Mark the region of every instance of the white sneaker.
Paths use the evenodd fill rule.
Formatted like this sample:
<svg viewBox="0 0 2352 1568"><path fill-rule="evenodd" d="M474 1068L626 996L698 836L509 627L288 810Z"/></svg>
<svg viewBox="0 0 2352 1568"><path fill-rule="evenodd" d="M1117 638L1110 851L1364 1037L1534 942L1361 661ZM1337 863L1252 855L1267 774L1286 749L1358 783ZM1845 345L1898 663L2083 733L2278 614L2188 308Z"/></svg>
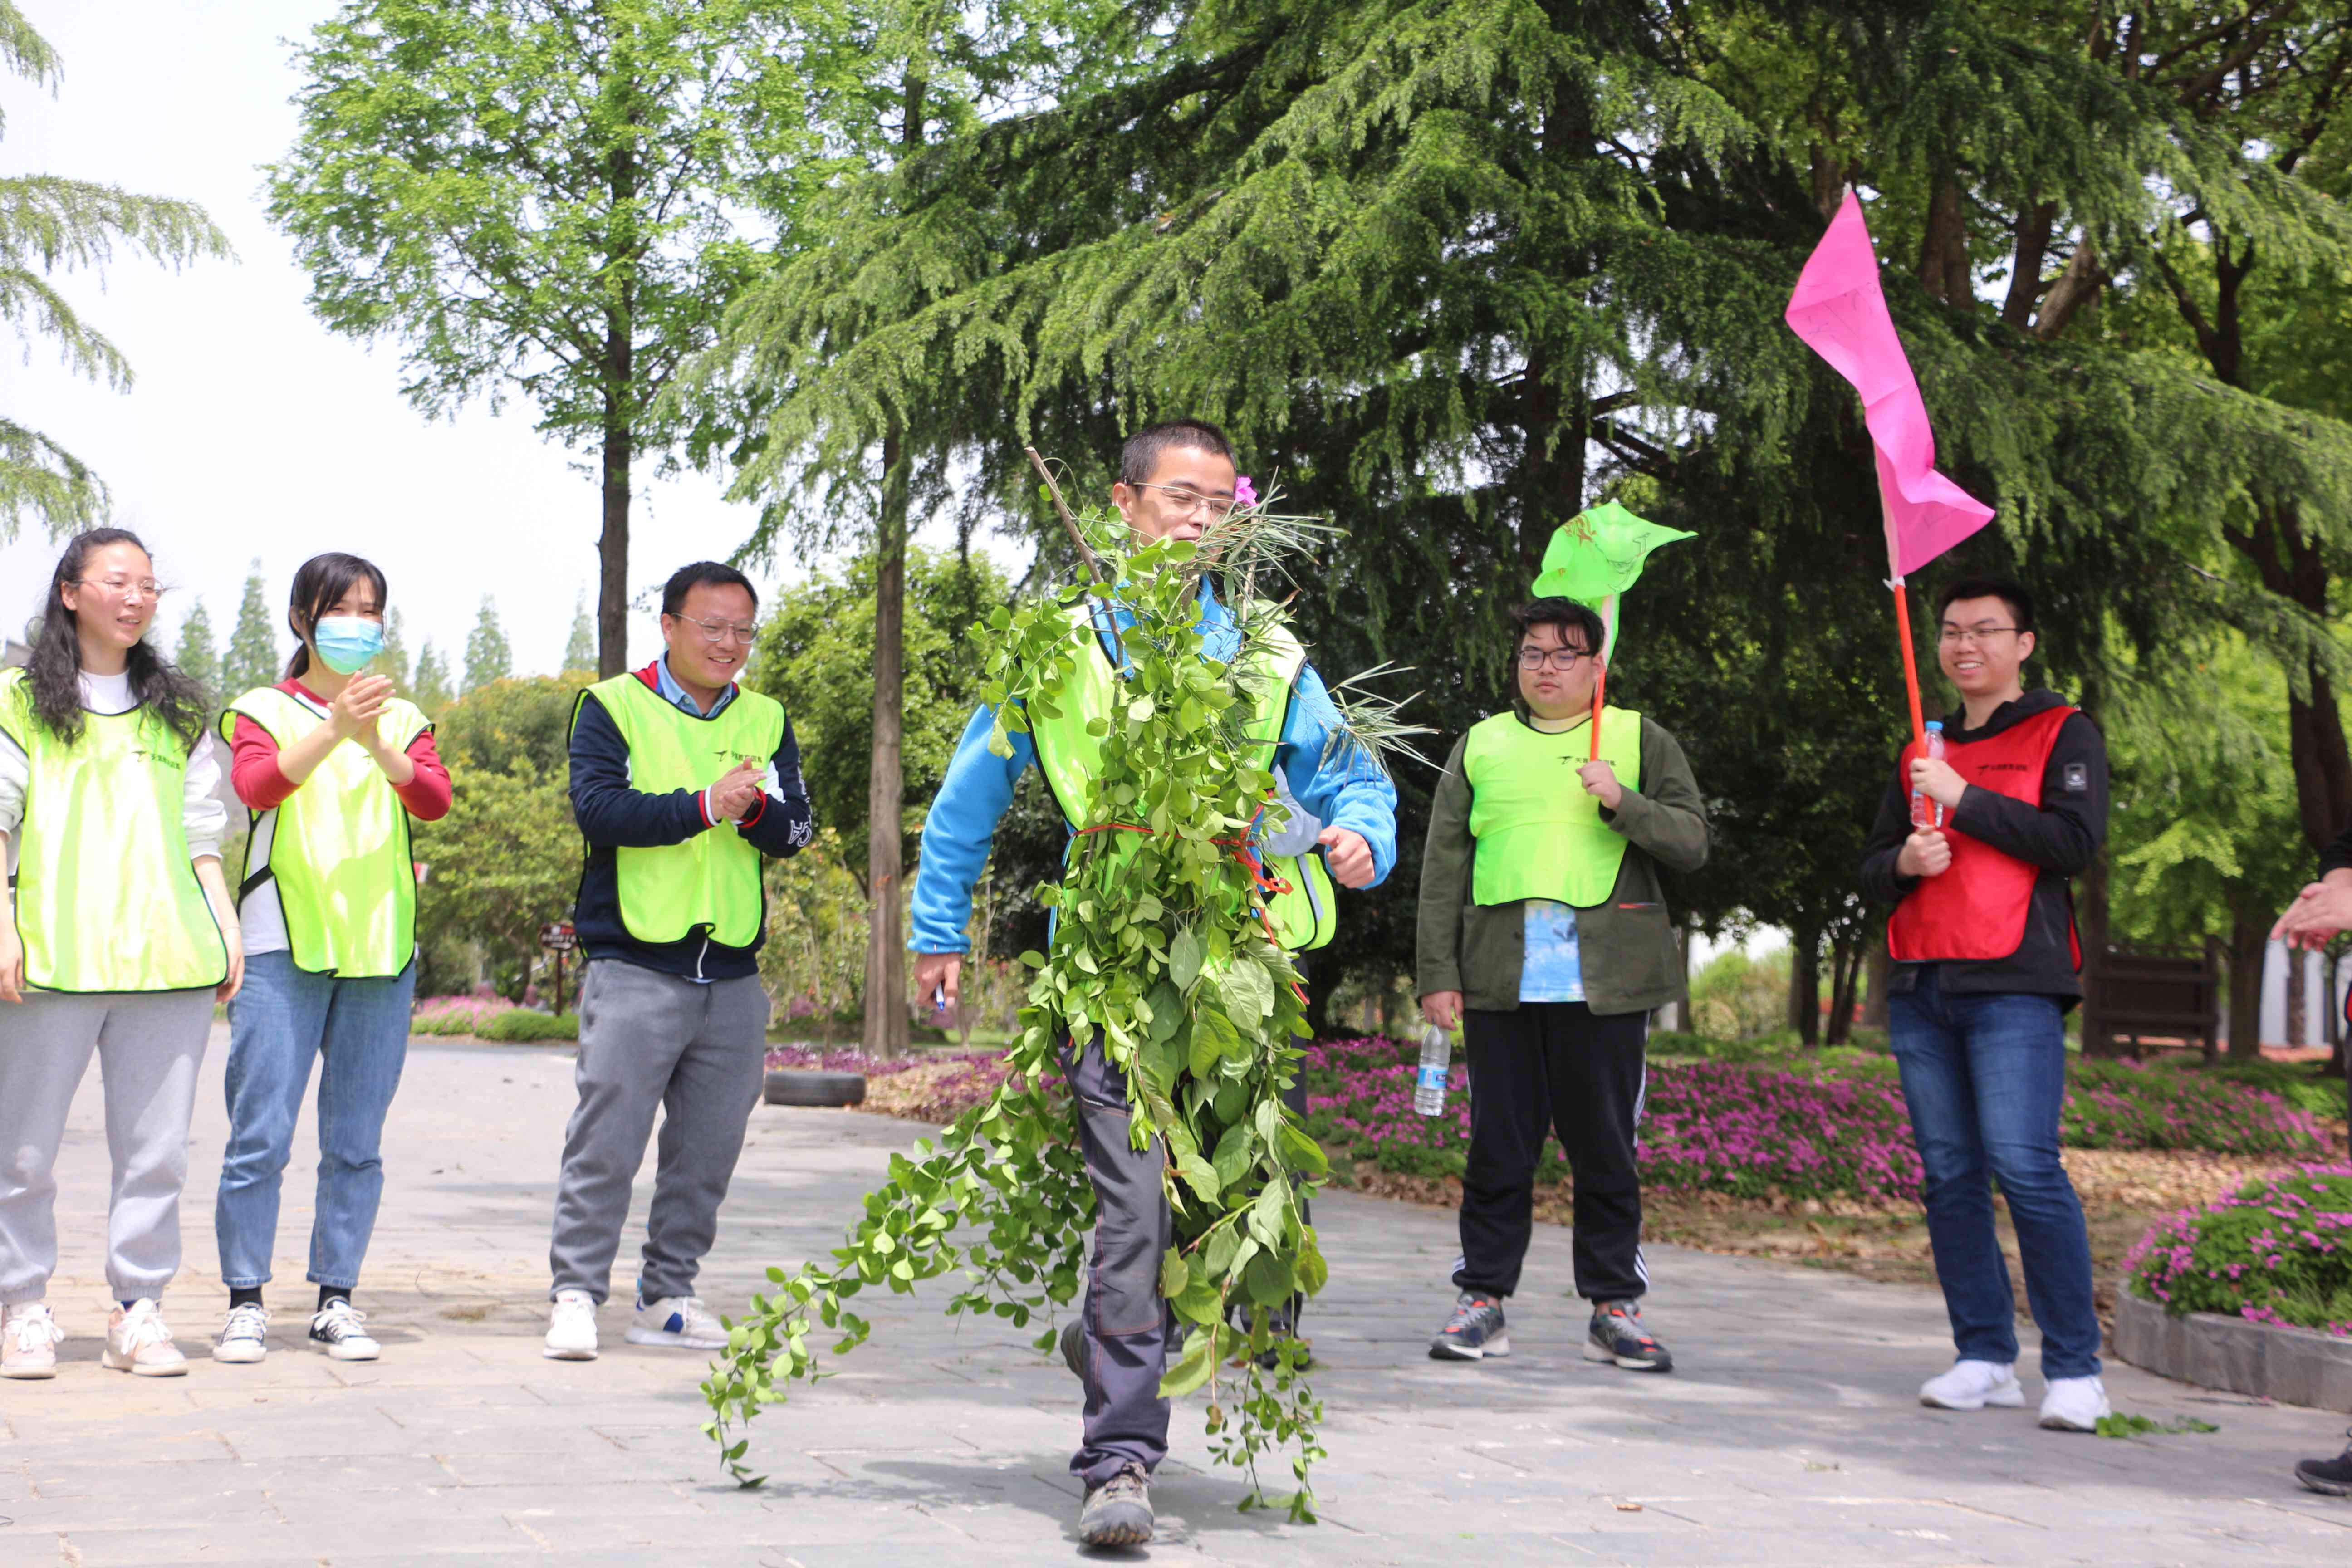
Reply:
<svg viewBox="0 0 2352 1568"><path fill-rule="evenodd" d="M2087 1377L2048 1379L2040 1416L2041 1426L2055 1430L2094 1432L2099 1420L2112 1414L2110 1402L2100 1377Z"/></svg>
<svg viewBox="0 0 2352 1568"><path fill-rule="evenodd" d="M311 1342L321 1346L331 1359L347 1362L376 1360L381 1352L379 1343L363 1331L364 1315L352 1308L347 1300L335 1296L311 1320L309 1335Z"/></svg>
<svg viewBox="0 0 2352 1568"><path fill-rule="evenodd" d="M1923 1384L1918 1394L1922 1405L1958 1411L1975 1411L1988 1406L2020 1407L2025 1401L2012 1364L1963 1359L1945 1373Z"/></svg>
<svg viewBox="0 0 2352 1568"><path fill-rule="evenodd" d="M56 1376L56 1347L65 1337L62 1330L56 1324L46 1303L38 1301L0 1310L0 1377L14 1379L44 1379Z"/></svg>
<svg viewBox="0 0 2352 1568"><path fill-rule="evenodd" d="M596 1359L598 1352L596 1305L584 1290L564 1289L555 1295L542 1352L545 1358L581 1361Z"/></svg>
<svg viewBox="0 0 2352 1568"><path fill-rule="evenodd" d="M229 1363L250 1363L261 1362L267 1354L266 1333L269 1321L268 1313L259 1302L231 1306L221 1332L212 1351L213 1360Z"/></svg>
<svg viewBox="0 0 2352 1568"><path fill-rule="evenodd" d="M110 1319L101 1364L110 1369L125 1371L140 1376L184 1376L187 1369L184 1354L173 1344L172 1332L160 1315L160 1302L142 1297L126 1309L117 1306Z"/></svg>
<svg viewBox="0 0 2352 1568"><path fill-rule="evenodd" d="M729 1332L698 1298L664 1298L649 1303L639 1301L625 1336L631 1344L705 1350L726 1349Z"/></svg>

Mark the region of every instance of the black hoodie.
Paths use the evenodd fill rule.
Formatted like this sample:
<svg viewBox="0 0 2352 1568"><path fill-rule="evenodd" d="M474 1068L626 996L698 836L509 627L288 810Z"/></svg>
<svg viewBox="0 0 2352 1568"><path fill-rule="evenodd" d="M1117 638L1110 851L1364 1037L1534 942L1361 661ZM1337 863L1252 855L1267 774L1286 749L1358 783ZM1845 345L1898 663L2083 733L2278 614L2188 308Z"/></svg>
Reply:
<svg viewBox="0 0 2352 1568"><path fill-rule="evenodd" d="M2000 960L1942 962L1939 984L1949 993L2027 993L2078 999L2083 991L2070 941L2072 920L2071 879L2090 866L2105 837L2109 776L2103 737L2088 718L2078 711L2063 723L2047 763L2039 807L1970 785L1948 820L1968 836L2039 868L2024 935L2016 952ZM1899 770L1889 783L1864 852L1860 877L1866 896L1878 903L1896 903L1917 885L1918 879L1897 875L1895 864L1911 828L1909 783ZM2064 702L2049 690L2033 690L1997 708L1981 729L1966 729L1964 713L1947 722L1947 740L1957 744L1984 739ZM1890 984L1897 993L1913 990L1922 963L1896 963Z"/></svg>

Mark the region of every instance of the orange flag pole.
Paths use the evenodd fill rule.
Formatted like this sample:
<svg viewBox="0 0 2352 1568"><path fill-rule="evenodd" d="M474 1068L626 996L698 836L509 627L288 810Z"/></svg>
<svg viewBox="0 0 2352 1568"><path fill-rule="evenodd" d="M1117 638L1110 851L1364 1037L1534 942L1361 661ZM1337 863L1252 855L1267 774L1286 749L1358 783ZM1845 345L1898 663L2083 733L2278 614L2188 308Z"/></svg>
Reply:
<svg viewBox="0 0 2352 1568"><path fill-rule="evenodd" d="M1906 683L1913 742L1916 755L1925 755L1925 735L1921 690L1914 647L1914 638L1905 575L1900 572L1895 533L1881 487L1882 514L1885 521L1888 550L1890 577L1887 584L1893 594Z"/></svg>
<svg viewBox="0 0 2352 1568"><path fill-rule="evenodd" d="M1619 595L1612 594L1603 607L1604 647L1598 658L1595 689L1593 695L1590 725L1590 760L1598 761L1601 754L1601 731L1607 676L1607 651L1614 637L1611 635L1613 614L1617 607Z"/></svg>

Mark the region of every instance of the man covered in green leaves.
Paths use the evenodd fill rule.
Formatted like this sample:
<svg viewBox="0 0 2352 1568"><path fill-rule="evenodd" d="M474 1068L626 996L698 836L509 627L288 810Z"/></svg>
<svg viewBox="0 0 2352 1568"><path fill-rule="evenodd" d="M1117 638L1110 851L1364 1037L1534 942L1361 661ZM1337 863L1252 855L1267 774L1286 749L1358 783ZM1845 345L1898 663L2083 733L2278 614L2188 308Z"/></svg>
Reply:
<svg viewBox="0 0 2352 1568"><path fill-rule="evenodd" d="M1064 1355L1085 1388L1084 1438L1070 1465L1087 1488L1080 1533L1089 1546L1137 1544L1151 1538L1147 1479L1167 1452L1171 1405L1159 1391L1175 1324L1158 1286L1161 1257L1171 1242L1171 1216L1162 1185L1166 1157L1159 1141L1133 1149L1127 1082L1096 1040L1074 1043L1067 1067L1098 1216L1082 1309L1063 1337ZM1376 759L1360 747L1334 742L1340 718L1318 673L1294 650L1266 693L1253 730L1277 737L1272 760L1288 813L1269 813L1274 836L1255 846L1286 891L1270 901L1284 946L1299 951L1326 943L1331 935L1330 882L1367 889L1385 878L1395 861L1395 791ZM973 888L1021 775L1034 760L1068 816L1076 816L1097 763L1083 729L1031 719L1038 732L1010 731L1009 756L990 752L994 714L984 705L970 721L928 816L911 909L916 993L947 1009L956 1005ZM1223 432L1204 421L1176 420L1142 428L1126 442L1111 499L1129 529L1142 541L1199 540L1212 523L1254 500ZM1205 576L1200 590L1200 625L1210 658L1229 658L1241 634ZM1119 669L1118 637L1132 618L1115 604L1096 610L1096 648L1109 672Z"/></svg>

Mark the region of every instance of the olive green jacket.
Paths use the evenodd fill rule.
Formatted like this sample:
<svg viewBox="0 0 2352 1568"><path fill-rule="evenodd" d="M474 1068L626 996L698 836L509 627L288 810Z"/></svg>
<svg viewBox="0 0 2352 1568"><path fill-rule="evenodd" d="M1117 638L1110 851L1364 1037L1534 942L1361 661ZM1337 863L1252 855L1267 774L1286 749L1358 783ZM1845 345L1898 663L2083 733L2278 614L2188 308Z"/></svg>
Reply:
<svg viewBox="0 0 2352 1568"><path fill-rule="evenodd" d="M1709 848L1706 809L1683 750L1666 731L1644 716L1641 722L1640 791L1627 787L1616 810L1602 810L1601 820L1629 840L1612 894L1606 903L1575 911L1586 1001L1594 1013L1605 1015L1653 1010L1682 997L1687 987L1659 879L1659 865L1688 872L1704 865ZM1494 1012L1517 1009L1524 954L1524 901L1485 907L1471 902L1476 843L1468 827L1474 793L1462 770L1466 736L1453 750L1433 801L1421 874L1417 940L1417 994L1460 990L1469 1008Z"/></svg>

